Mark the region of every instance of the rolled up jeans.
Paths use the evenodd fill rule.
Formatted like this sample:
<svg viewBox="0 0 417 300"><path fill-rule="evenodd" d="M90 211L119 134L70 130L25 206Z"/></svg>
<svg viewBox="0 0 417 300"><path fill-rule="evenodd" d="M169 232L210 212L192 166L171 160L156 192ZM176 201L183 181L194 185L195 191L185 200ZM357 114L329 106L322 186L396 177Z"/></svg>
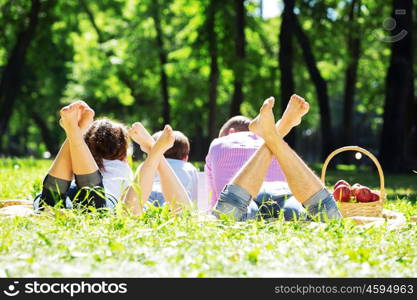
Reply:
<svg viewBox="0 0 417 300"><path fill-rule="evenodd" d="M34 206L35 210L40 210L46 204L50 206L55 206L59 201L63 201L64 208L72 208L76 205L81 206L92 206L98 208L114 208L117 202L117 200L112 197L105 195L101 173L97 171L93 173L82 175L75 175L75 182L70 181L54 177L49 174L44 178L42 193L37 196L34 201Z"/></svg>
<svg viewBox="0 0 417 300"><path fill-rule="evenodd" d="M213 214L218 217L223 214L228 215L238 221L244 221L249 219L253 219L257 217L276 217L282 213L285 220L292 220L296 219L305 220L310 219L324 221L330 219L339 219L341 216L333 196L324 188L314 195L304 203L305 209L301 203L296 200L294 196L290 194L286 195L276 195L266 192L259 194L255 200L245 189L233 184L226 185L220 196L219 200ZM267 203L265 199L269 200Z"/></svg>

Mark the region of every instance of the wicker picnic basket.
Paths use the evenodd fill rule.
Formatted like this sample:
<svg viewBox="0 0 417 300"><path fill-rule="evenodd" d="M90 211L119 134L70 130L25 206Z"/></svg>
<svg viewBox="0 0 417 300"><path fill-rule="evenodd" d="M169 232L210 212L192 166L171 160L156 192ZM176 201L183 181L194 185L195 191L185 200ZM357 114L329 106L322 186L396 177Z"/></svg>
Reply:
<svg viewBox="0 0 417 300"><path fill-rule="evenodd" d="M386 198L384 176L382 168L378 160L373 154L366 150L360 147L356 146L347 146L338 149L332 152L327 158L324 163L322 170L321 176L321 180L325 185L325 178L326 172L328 165L333 157L338 154L342 152L351 151L355 151L364 154L370 158L376 166L379 175L380 183L380 199L379 201L363 203L338 202L341 213L343 217L359 216L372 217L381 217L382 215L383 203Z"/></svg>

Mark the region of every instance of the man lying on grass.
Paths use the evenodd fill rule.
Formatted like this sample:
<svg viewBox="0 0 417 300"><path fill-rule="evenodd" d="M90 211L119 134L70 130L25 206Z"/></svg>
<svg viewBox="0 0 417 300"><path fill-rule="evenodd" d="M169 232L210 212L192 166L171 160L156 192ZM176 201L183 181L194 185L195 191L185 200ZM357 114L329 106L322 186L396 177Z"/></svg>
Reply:
<svg viewBox="0 0 417 300"><path fill-rule="evenodd" d="M236 175L255 153L260 148L265 147L263 139L249 131L249 126L252 120L244 116L235 116L230 119L222 126L218 138L214 139L210 146L206 159L205 171L208 179L209 187L212 197L210 205L210 210L215 207L223 189ZM263 179L263 183L256 197L250 202L248 210L254 214L261 215L266 218L277 218L281 212L287 221L292 220L305 214L305 210L300 202L293 197L287 197L291 193L282 170L278 162L271 156L268 170L264 177L261 173L260 175ZM308 110L295 110L293 101L290 101L282 118L276 126L282 136L288 135L294 125L293 119L298 121Z"/></svg>
<svg viewBox="0 0 417 300"><path fill-rule="evenodd" d="M274 115L272 110L275 102L273 97L266 99L257 118L250 123L249 128L252 132L263 138L265 143L250 159L223 190L218 201L214 214L218 216L225 214L231 216L237 220L243 220L255 218L258 214L260 208L253 204L253 200L257 197L273 157L277 159L285 175L292 194L286 195L287 200L294 197L305 206L309 217L322 220L342 218L333 197L314 173L288 145L282 138L287 132L283 128L292 128L300 124L302 116L308 112L309 104L301 97L293 95L290 100L287 108L280 121L275 124Z"/></svg>

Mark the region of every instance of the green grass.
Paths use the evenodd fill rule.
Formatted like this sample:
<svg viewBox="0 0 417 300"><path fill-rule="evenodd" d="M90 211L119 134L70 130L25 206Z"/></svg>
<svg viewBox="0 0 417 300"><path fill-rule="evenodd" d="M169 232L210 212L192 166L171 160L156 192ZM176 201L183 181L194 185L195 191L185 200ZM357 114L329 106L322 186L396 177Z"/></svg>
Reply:
<svg viewBox="0 0 417 300"><path fill-rule="evenodd" d="M311 223L252 221L244 223L202 217L189 212L174 218L165 209L152 209L140 218L129 217L119 211L109 215L97 214L82 214L76 211L54 211L31 217L0 217L0 277L9 276L196 276L204 277L223 276L417 276L417 226L409 224L398 230L389 230L385 227L363 228L346 221L323 224ZM0 199L31 199L40 189L41 181L50 161L1 159L0 164ZM403 212L406 216L417 215L416 192L417 174L404 175L386 175L386 181L389 198L385 207ZM374 186L378 186L376 176L368 174L362 169L329 172L328 180L329 185L341 178Z"/></svg>

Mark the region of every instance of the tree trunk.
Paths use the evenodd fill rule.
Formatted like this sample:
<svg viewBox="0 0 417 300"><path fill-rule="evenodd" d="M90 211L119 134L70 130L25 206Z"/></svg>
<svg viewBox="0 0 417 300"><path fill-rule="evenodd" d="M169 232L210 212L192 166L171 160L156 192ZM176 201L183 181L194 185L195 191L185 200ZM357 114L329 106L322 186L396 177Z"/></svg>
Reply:
<svg viewBox="0 0 417 300"><path fill-rule="evenodd" d="M217 7L217 0L211 0L208 11L207 21L208 41L209 45L210 65L209 88L209 101L208 105L209 111L209 141L213 140L217 135L216 129L217 113L217 90L219 73L218 60L217 43L217 39L215 29L215 15Z"/></svg>
<svg viewBox="0 0 417 300"><path fill-rule="evenodd" d="M392 34L391 57L386 79L386 95L384 111L384 122L382 132L380 157L384 167L388 170L393 171L397 171L408 168L406 160L406 112L408 104L413 100L413 67L412 34L412 0L393 0L393 12L392 17L396 20L397 24ZM403 16L395 13L400 9L406 12ZM401 36L401 32L408 33L401 38L394 38Z"/></svg>
<svg viewBox="0 0 417 300"><path fill-rule="evenodd" d="M284 112L291 96L295 91L293 68L293 45L294 23L293 13L295 0L284 0L285 6L282 15L282 20L279 38L280 47L279 54L279 64L281 76L280 75L281 89L281 105L282 113ZM295 147L295 129L294 127L285 139L291 147Z"/></svg>
<svg viewBox="0 0 417 300"><path fill-rule="evenodd" d="M357 79L358 64L361 52L360 32L357 20L360 14L361 0L352 0L349 16L349 21L350 29L347 42L348 62L347 68L345 74L345 85L343 111L342 138L341 144L344 146L353 144L353 114L355 90ZM354 16L356 11L356 17Z"/></svg>
<svg viewBox="0 0 417 300"><path fill-rule="evenodd" d="M417 170L417 95L415 94L416 86L412 85L411 97L409 97L409 101L407 110L406 139L406 149L407 159L414 163L414 170ZM417 40L414 35L414 32L410 32L413 41L412 48L413 46L412 55L413 63L415 66L417 61L414 58L414 49L417 49ZM414 31L417 26L417 5L413 5L414 10L413 27ZM417 83L415 76L415 68L412 72L412 77L415 83Z"/></svg>
<svg viewBox="0 0 417 300"><path fill-rule="evenodd" d="M322 160L333 150L333 142L329 101L326 81L323 78L317 66L317 63L309 40L302 28L295 14L293 14L295 27L295 33L299 43L303 51L304 58L311 78L315 86L316 91L319 104L320 114L321 133L322 143Z"/></svg>
<svg viewBox="0 0 417 300"><path fill-rule="evenodd" d="M158 49L160 64L160 78L161 90L163 101L163 109L162 113L164 122L164 124L170 124L170 106L169 102L168 81L168 77L165 70L165 66L167 63L167 55L165 49L164 50L163 34L160 17L160 9L159 0L154 0L151 2L152 16L155 25L156 35L156 41Z"/></svg>
<svg viewBox="0 0 417 300"><path fill-rule="evenodd" d="M235 0L236 22L236 39L235 48L236 58L234 70L234 91L231 104L230 111L230 117L240 114L240 107L244 99L243 86L245 75L245 43L246 45L245 36L245 16L246 12L245 9L244 0Z"/></svg>
<svg viewBox="0 0 417 300"><path fill-rule="evenodd" d="M16 42L9 56L9 58L1 76L0 85L0 136L3 136L7 129L9 121L12 115L17 96L18 96L22 81L22 71L24 67L27 49L34 37L36 29L38 23L39 13L41 9L41 5L40 0L32 0L31 9L28 16L29 21L27 27L21 30L17 37Z"/></svg>

